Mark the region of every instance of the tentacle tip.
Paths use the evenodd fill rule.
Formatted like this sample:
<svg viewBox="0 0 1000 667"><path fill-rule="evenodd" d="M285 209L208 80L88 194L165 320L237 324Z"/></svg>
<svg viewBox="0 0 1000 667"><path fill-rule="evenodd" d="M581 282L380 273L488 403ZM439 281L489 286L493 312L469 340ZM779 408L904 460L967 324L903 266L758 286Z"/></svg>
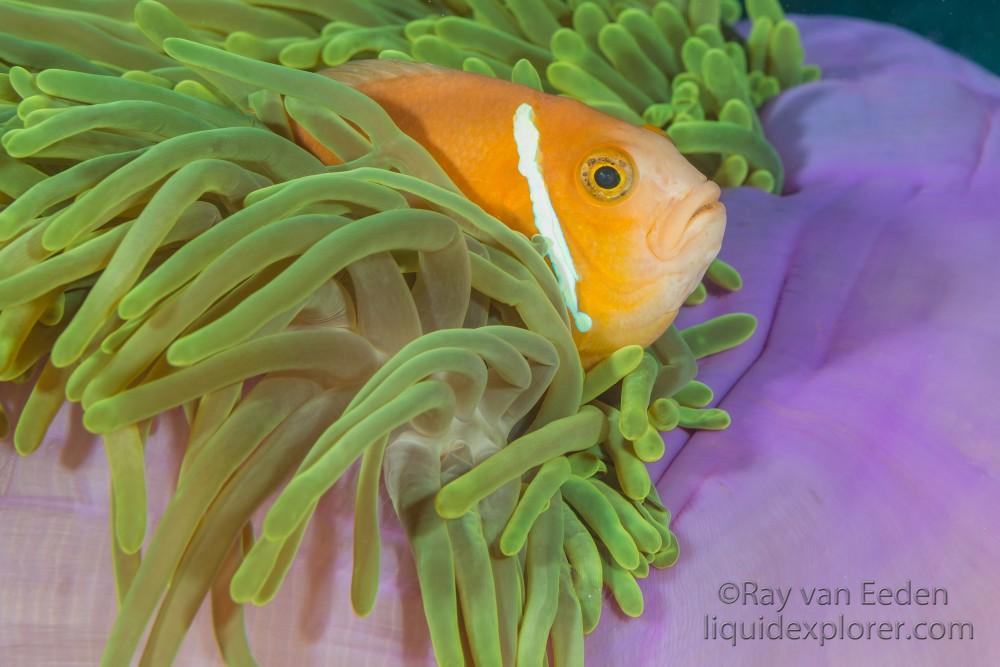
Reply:
<svg viewBox="0 0 1000 667"><path fill-rule="evenodd" d="M176 367L184 367L189 366L199 361L187 337L183 337L176 341L167 349L166 358L169 364Z"/></svg>
<svg viewBox="0 0 1000 667"><path fill-rule="evenodd" d="M263 585L263 583L257 573L251 568L247 567L248 560L244 560L233 575L230 581L229 590L230 598L237 604L246 604L251 603L255 604L255 599Z"/></svg>
<svg viewBox="0 0 1000 667"><path fill-rule="evenodd" d="M83 424L86 430L95 435L102 435L108 433L114 430L109 422L110 416L103 400L96 403L83 413Z"/></svg>
<svg viewBox="0 0 1000 667"><path fill-rule="evenodd" d="M627 616L631 618L638 618L642 616L644 610L644 606L641 602L633 605L626 605L625 607L621 607L621 611Z"/></svg>
<svg viewBox="0 0 1000 667"><path fill-rule="evenodd" d="M523 540L516 540L508 536L505 532L501 537L499 545L500 552L507 557L511 557L516 555L520 552L524 545Z"/></svg>
<svg viewBox="0 0 1000 667"><path fill-rule="evenodd" d="M265 539L274 542L282 542L287 540L295 530L299 523L305 518L305 514L308 510L308 503L297 508L288 502L283 503L281 496L267 513L263 525L263 535Z"/></svg>
<svg viewBox="0 0 1000 667"><path fill-rule="evenodd" d="M70 348L69 344L64 343L65 338L61 337L56 342L52 349L50 356L50 360L53 366L60 369L68 367L77 361L81 355L81 351Z"/></svg>
<svg viewBox="0 0 1000 667"><path fill-rule="evenodd" d="M250 599L249 603L257 607L262 607L271 603L278 591L266 591L259 592Z"/></svg>
<svg viewBox="0 0 1000 667"><path fill-rule="evenodd" d="M447 486L439 491L435 497L434 506L437 513L442 519L457 519L467 513L468 509L464 509L456 504L452 494L446 493Z"/></svg>
<svg viewBox="0 0 1000 667"><path fill-rule="evenodd" d="M376 600L376 595L367 591L359 592L352 590L351 601L353 611L358 617L363 618L369 616L374 609Z"/></svg>
<svg viewBox="0 0 1000 667"><path fill-rule="evenodd" d="M242 586L238 586L235 577L230 587L230 598L237 604L247 604L254 603L254 595L255 591L250 591Z"/></svg>
<svg viewBox="0 0 1000 667"><path fill-rule="evenodd" d="M127 294L119 303L117 309L118 316L123 320L132 320L142 316L148 308L146 304L140 305L137 298L129 298L133 295Z"/></svg>
<svg viewBox="0 0 1000 667"><path fill-rule="evenodd" d="M118 546L125 555L133 555L137 553L141 550L145 536L145 526L142 531L134 530L130 528L116 531L115 538Z"/></svg>
<svg viewBox="0 0 1000 667"><path fill-rule="evenodd" d="M36 451L40 444L40 441L36 442L31 442L20 439L17 435L17 430L15 429L13 440L14 448L17 454L23 457L27 457ZM4 438L0 438L1 441Z"/></svg>

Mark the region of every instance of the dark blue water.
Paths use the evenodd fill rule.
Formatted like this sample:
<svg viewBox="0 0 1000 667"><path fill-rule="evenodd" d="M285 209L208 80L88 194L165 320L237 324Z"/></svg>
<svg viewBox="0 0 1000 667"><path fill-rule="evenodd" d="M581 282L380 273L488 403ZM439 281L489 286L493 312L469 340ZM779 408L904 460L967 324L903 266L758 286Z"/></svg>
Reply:
<svg viewBox="0 0 1000 667"><path fill-rule="evenodd" d="M793 13L853 15L896 24L917 32L978 62L995 72L1000 73L1000 0L893 0L889 1L867 0L781 0L786 11Z"/></svg>

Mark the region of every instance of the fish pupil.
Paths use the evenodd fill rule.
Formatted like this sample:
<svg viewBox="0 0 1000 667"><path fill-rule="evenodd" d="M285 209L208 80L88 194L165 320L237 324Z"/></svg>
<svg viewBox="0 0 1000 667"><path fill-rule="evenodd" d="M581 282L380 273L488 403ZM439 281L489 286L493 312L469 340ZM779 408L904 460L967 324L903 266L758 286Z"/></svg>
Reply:
<svg viewBox="0 0 1000 667"><path fill-rule="evenodd" d="M612 167L604 165L598 168L594 175L594 180L597 185L604 189L612 189L618 186L621 181L621 177L618 171Z"/></svg>

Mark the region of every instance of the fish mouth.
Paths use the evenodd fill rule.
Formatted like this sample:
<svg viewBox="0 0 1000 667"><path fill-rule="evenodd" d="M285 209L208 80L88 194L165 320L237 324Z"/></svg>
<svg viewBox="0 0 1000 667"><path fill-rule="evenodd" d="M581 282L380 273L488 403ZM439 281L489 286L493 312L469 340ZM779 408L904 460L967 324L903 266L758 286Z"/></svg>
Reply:
<svg viewBox="0 0 1000 667"><path fill-rule="evenodd" d="M706 181L693 188L690 193L674 206L668 215L653 224L646 236L647 244L651 253L661 261L667 261L676 257L689 240L719 224L725 223L725 207L719 200L721 191L718 185L711 181Z"/></svg>
<svg viewBox="0 0 1000 667"><path fill-rule="evenodd" d="M689 240L709 229L716 224L725 221L725 206L720 202L716 201L704 205L698 209L685 226L681 236L681 244L683 245Z"/></svg>

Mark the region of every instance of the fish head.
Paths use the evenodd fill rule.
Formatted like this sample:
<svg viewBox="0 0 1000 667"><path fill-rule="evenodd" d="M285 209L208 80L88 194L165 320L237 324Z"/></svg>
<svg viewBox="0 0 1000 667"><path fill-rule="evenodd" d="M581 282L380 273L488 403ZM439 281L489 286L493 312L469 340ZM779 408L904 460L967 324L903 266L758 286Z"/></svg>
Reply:
<svg viewBox="0 0 1000 667"><path fill-rule="evenodd" d="M556 106L540 110L538 119L545 178L580 278L576 286L580 309L593 323L588 331L573 330L584 366L588 368L626 344L650 345L670 326L683 302L693 292L721 247L726 221L726 209L719 199L721 189L694 167L662 132L624 122L562 97Z"/></svg>

